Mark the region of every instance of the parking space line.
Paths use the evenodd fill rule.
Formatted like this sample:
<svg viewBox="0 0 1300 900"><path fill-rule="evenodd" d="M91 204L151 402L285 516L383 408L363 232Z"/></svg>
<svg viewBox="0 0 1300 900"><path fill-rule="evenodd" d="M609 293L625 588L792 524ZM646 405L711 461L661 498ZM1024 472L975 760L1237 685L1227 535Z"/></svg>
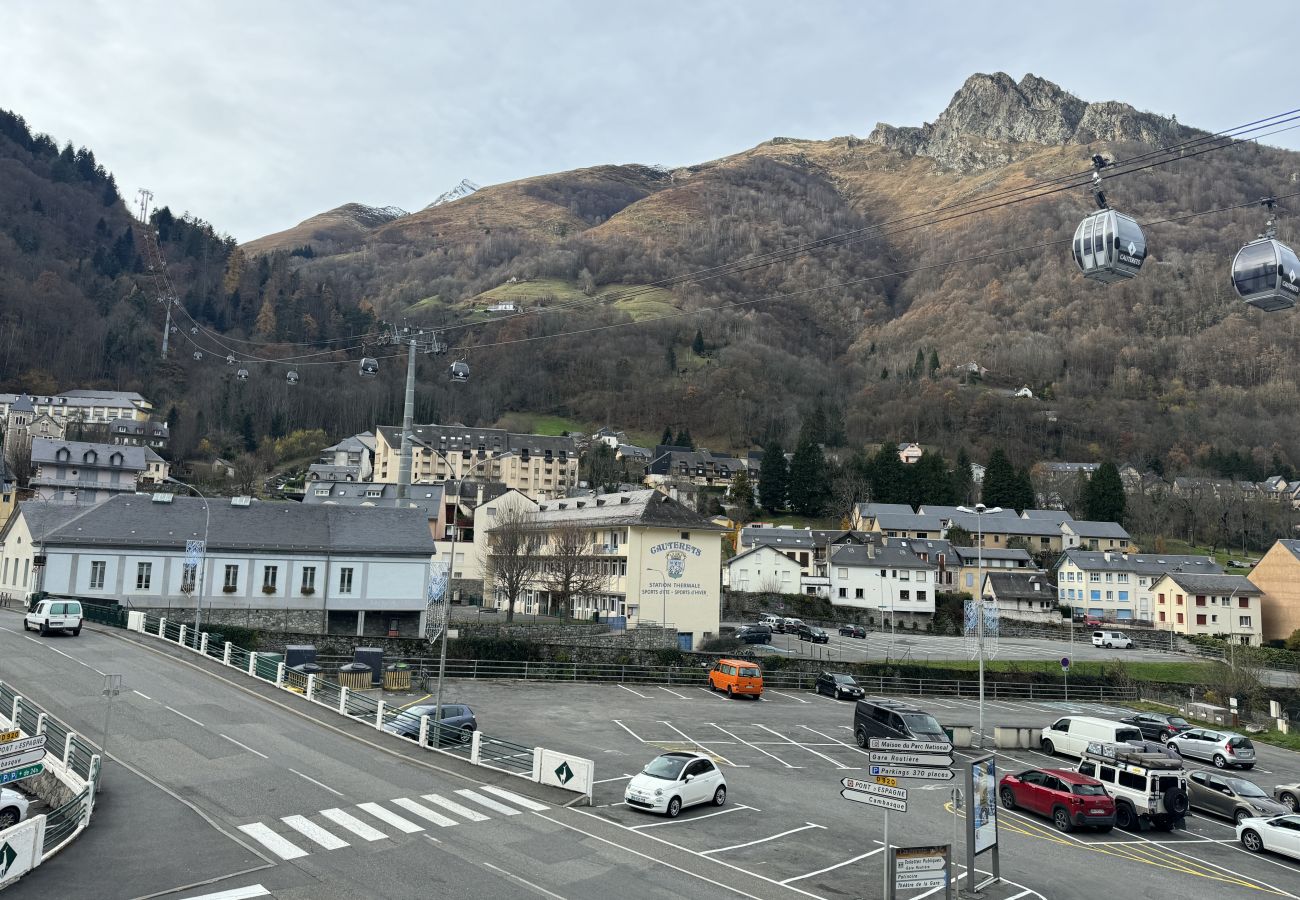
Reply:
<svg viewBox="0 0 1300 900"><path fill-rule="evenodd" d="M615 719L613 722L626 731L630 735L641 743L649 743L644 739L643 739L620 721Z"/></svg>
<svg viewBox="0 0 1300 900"><path fill-rule="evenodd" d="M958 705L951 702L943 701L932 697L924 698L926 703L932 703L944 707L953 708L957 708Z"/></svg>
<svg viewBox="0 0 1300 900"><path fill-rule="evenodd" d="M790 744L805 750L831 763L841 769L847 769L851 767L845 765L818 751L814 750L809 746L794 741L779 733L765 725L759 723L755 723L756 726L786 741Z"/></svg>
<svg viewBox="0 0 1300 900"><path fill-rule="evenodd" d="M737 804L727 808L706 814L687 818L667 819L635 826L621 826L633 831L673 824L682 824L743 810L748 810L757 812L761 811L743 804Z"/></svg>
<svg viewBox="0 0 1300 900"><path fill-rule="evenodd" d="M690 698L684 695L670 689L661 685L659 689L671 694L681 699L688 700L692 698Z"/></svg>
<svg viewBox="0 0 1300 900"><path fill-rule="evenodd" d="M596 784L601 784L610 782L626 780L635 777L626 773L620 776L596 780L591 783Z"/></svg>
<svg viewBox="0 0 1300 900"><path fill-rule="evenodd" d="M884 851L886 847L882 846L852 858L815 871L783 880L779 884L786 885L792 882L807 879L857 862Z"/></svg>
<svg viewBox="0 0 1300 900"><path fill-rule="evenodd" d="M701 687L697 689L707 693L716 699L725 701L726 699L724 696L708 688Z"/></svg>
<svg viewBox="0 0 1300 900"><path fill-rule="evenodd" d="M660 720L660 723L665 725L677 733L688 742L693 744L706 754L715 756L722 761L730 765L736 765L724 756L714 751L710 751L700 742L690 737L667 721Z"/></svg>
<svg viewBox="0 0 1300 900"><path fill-rule="evenodd" d="M770 752L765 750L758 746L747 741L730 731L714 723L704 723L717 729L763 754L770 757L788 768L792 769L801 767L791 765Z"/></svg>
<svg viewBox="0 0 1300 900"><path fill-rule="evenodd" d="M712 850L701 851L701 855L707 856L716 853L720 853L751 846L780 838L792 834L812 829L824 829L824 826L809 822L803 826L785 831L768 837Z"/></svg>
<svg viewBox="0 0 1300 900"><path fill-rule="evenodd" d="M635 695L643 699L652 699L647 695L643 694L630 688L629 688L622 684L618 684L617 686L622 689Z"/></svg>
<svg viewBox="0 0 1300 900"><path fill-rule="evenodd" d="M815 734L824 737L838 745L849 749L864 756L870 756L869 752L847 742L840 741L832 736L824 733L805 725L798 726Z"/></svg>
<svg viewBox="0 0 1300 900"><path fill-rule="evenodd" d="M775 694L803 703L808 703L809 701L805 699L773 689L769 689L769 692Z"/></svg>

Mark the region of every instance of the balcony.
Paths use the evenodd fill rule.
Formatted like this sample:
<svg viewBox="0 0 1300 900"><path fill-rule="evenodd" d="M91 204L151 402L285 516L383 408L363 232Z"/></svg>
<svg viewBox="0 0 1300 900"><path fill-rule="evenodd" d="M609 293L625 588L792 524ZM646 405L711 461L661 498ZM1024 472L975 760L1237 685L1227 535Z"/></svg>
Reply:
<svg viewBox="0 0 1300 900"><path fill-rule="evenodd" d="M593 555L622 556L626 554L625 545L617 544L598 544L593 546Z"/></svg>

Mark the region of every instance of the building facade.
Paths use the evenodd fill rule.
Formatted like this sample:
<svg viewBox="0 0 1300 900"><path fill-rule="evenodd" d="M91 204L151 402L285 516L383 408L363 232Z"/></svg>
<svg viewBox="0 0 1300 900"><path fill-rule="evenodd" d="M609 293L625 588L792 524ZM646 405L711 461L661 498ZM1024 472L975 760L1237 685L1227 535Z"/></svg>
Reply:
<svg viewBox="0 0 1300 900"><path fill-rule="evenodd" d="M872 611L872 620L899 625L921 624L931 620L935 610L936 577L937 565L921 560L910 548L893 545L879 546L869 543L864 545L847 544L834 547L829 560L830 596L832 605Z"/></svg>
<svg viewBox="0 0 1300 900"><path fill-rule="evenodd" d="M579 454L576 442L573 438L509 433L501 429L483 429L460 426L420 425L413 428L412 480L416 483L430 483L472 478L497 481L531 496L542 498L562 497L571 488L579 486ZM375 438L374 482L396 483L401 452L401 428L384 426L378 429Z"/></svg>
<svg viewBox="0 0 1300 900"><path fill-rule="evenodd" d="M984 579L983 597L995 602L1000 618L1046 624L1055 624L1061 622L1061 617L1055 589L1044 574L1036 572L996 571L986 572Z"/></svg>
<svg viewBox="0 0 1300 900"><path fill-rule="evenodd" d="M7 419L15 404L31 406L35 414L45 413L55 420L65 424L76 421L87 423L106 423L118 418L130 418L147 420L153 409L152 404L136 392L80 389L49 396L0 393L0 417Z"/></svg>
<svg viewBox="0 0 1300 900"><path fill-rule="evenodd" d="M59 441L37 438L32 441L31 455L32 475L28 484L37 497L50 502L83 505L94 505L119 494L136 492L149 471L148 448L72 441Z"/></svg>
<svg viewBox="0 0 1300 900"><path fill-rule="evenodd" d="M1182 555L1135 554L1069 549L1060 557L1054 570L1060 604L1069 605L1075 618L1088 616L1114 622L1155 624L1158 616L1154 584L1167 573L1183 573L1189 575L1222 575L1222 567L1208 557Z"/></svg>
<svg viewBox="0 0 1300 900"><path fill-rule="evenodd" d="M1237 643L1259 646L1262 641L1261 590L1247 578L1239 575L1210 575L1179 573L1167 573L1152 586L1156 596L1156 626L1179 634L1219 636Z"/></svg>
<svg viewBox="0 0 1300 900"><path fill-rule="evenodd" d="M1246 577L1262 591L1261 604L1262 637L1264 641L1287 640L1300 626L1300 540L1277 540Z"/></svg>
<svg viewBox="0 0 1300 900"><path fill-rule="evenodd" d="M790 594L802 592L803 572L799 564L786 553L769 544L761 544L741 553L727 561L723 567L723 586L735 591Z"/></svg>

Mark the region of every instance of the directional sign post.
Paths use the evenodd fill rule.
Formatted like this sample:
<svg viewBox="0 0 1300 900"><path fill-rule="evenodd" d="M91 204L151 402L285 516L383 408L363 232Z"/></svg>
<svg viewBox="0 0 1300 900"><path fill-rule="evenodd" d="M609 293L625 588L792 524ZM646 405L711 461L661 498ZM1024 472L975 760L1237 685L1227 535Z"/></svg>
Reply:
<svg viewBox="0 0 1300 900"><path fill-rule="evenodd" d="M18 781L41 774L44 770L43 764L35 764L5 772L0 772L0 785L6 784Z"/></svg>
<svg viewBox="0 0 1300 900"><path fill-rule="evenodd" d="M20 736L21 732L15 729L6 731L0 733L0 745L2 745L17 740Z"/></svg>
<svg viewBox="0 0 1300 900"><path fill-rule="evenodd" d="M43 747L0 758L0 774L41 762L46 754L46 750Z"/></svg>
<svg viewBox="0 0 1300 900"><path fill-rule="evenodd" d="M870 763L877 764L928 767L949 767L954 763L951 755L887 752L880 752L872 751L869 755Z"/></svg>
<svg viewBox="0 0 1300 900"><path fill-rule="evenodd" d="M951 846L938 846L889 848L887 866L889 876L886 886L886 900L896 900L900 893L909 894L916 891L931 891L941 888L945 889L944 897L948 900L952 899L951 856Z"/></svg>
<svg viewBox="0 0 1300 900"><path fill-rule="evenodd" d="M870 738L867 746L871 750L898 751L916 753L951 754L954 746L949 742L936 742L892 739Z"/></svg>
<svg viewBox="0 0 1300 900"><path fill-rule="evenodd" d="M914 778L926 780L951 780L955 774L949 769L927 768L886 765L874 765L869 766L869 771L872 776L879 776L899 778Z"/></svg>
<svg viewBox="0 0 1300 900"><path fill-rule="evenodd" d="M1063 672L1064 686L1064 699L1068 702L1068 678L1071 662L1069 657L1061 657L1060 664Z"/></svg>
<svg viewBox="0 0 1300 900"><path fill-rule="evenodd" d="M13 755L27 753L31 751L45 748L47 740L47 735L42 734L34 736L10 741L0 745L0 765L2 760Z"/></svg>
<svg viewBox="0 0 1300 900"><path fill-rule="evenodd" d="M843 799L875 806L889 810L904 812L908 809L906 800L855 790L843 789L840 793Z"/></svg>
<svg viewBox="0 0 1300 900"><path fill-rule="evenodd" d="M842 779L841 783L843 787L854 791L902 800L906 800L908 795L907 790L902 788L847 777Z"/></svg>

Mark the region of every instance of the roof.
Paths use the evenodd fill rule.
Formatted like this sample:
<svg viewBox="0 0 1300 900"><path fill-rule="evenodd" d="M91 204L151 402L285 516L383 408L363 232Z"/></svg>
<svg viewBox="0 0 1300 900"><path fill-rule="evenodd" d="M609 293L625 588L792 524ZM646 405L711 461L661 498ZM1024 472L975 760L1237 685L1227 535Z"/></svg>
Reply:
<svg viewBox="0 0 1300 900"><path fill-rule="evenodd" d="M323 453L339 451L346 452L356 452L367 451L374 452L374 436L368 432L360 434L345 438L331 446L324 448ZM400 431L398 441L400 446Z"/></svg>
<svg viewBox="0 0 1300 900"><path fill-rule="evenodd" d="M1081 520L1065 522L1063 527L1079 537L1088 538L1129 538L1129 534L1120 524L1113 522L1108 522Z"/></svg>
<svg viewBox="0 0 1300 900"><path fill-rule="evenodd" d="M631 492L601 495L591 499L561 499L545 501L538 505L536 521L541 526L575 523L593 526L634 526L684 528L693 530L719 532L725 530L662 492L648 489Z"/></svg>
<svg viewBox="0 0 1300 900"><path fill-rule="evenodd" d="M111 433L128 433L140 435L148 435L158 437L169 437L169 430L166 422L154 420L142 420L126 417L118 417L108 421L104 427Z"/></svg>
<svg viewBox="0 0 1300 900"><path fill-rule="evenodd" d="M165 461L159 454L149 447L143 447L145 460L148 464L164 463Z"/></svg>
<svg viewBox="0 0 1300 900"><path fill-rule="evenodd" d="M577 442L570 437L510 433L503 429L487 428L475 428L459 425L444 425L431 424L412 426L413 443L418 446L434 447L446 451L478 450L481 446L485 451L499 453L516 452L526 449L532 453L561 452L577 457ZM390 447L401 447L401 428L397 426L380 426L378 431Z"/></svg>
<svg viewBox="0 0 1300 900"><path fill-rule="evenodd" d="M1021 517L1025 519L1044 519L1051 520L1058 524L1065 522L1074 521L1070 513L1064 510L1040 509L1026 509L1021 512Z"/></svg>
<svg viewBox="0 0 1300 900"><path fill-rule="evenodd" d="M1049 536L1060 537L1061 528L1050 519L1038 518L1024 519L1013 513L1009 515L983 515L982 522L975 515L960 515L952 519L951 524L962 528L971 534L976 534L981 530L986 534L1002 534L1020 536Z"/></svg>
<svg viewBox="0 0 1300 900"><path fill-rule="evenodd" d="M915 510L908 504L868 503L860 503L857 508L860 515L866 517L874 517L883 513L898 514L913 514Z"/></svg>
<svg viewBox="0 0 1300 900"><path fill-rule="evenodd" d="M10 412L35 412L32 398L28 395L24 394L19 396L10 404Z"/></svg>
<svg viewBox="0 0 1300 900"><path fill-rule="evenodd" d="M985 583L999 599L1048 599L1055 600L1055 586L1043 575L1038 573L997 570L990 570L985 575Z"/></svg>
<svg viewBox="0 0 1300 900"><path fill-rule="evenodd" d="M147 402L143 396L136 392L93 389L75 389L62 392L59 396L71 398L80 398L109 401L128 404L141 403Z"/></svg>
<svg viewBox="0 0 1300 900"><path fill-rule="evenodd" d="M1100 463L1072 462L1044 462L1040 464L1046 472L1061 473L1095 472L1099 467Z"/></svg>
<svg viewBox="0 0 1300 900"><path fill-rule="evenodd" d="M1180 571L1189 573L1222 574L1224 569L1208 557L1188 555L1131 554L1108 551L1092 551L1073 548L1065 551L1057 562L1057 569L1068 560L1084 571L1099 570L1120 571L1146 575L1162 575L1168 572Z"/></svg>
<svg viewBox="0 0 1300 900"><path fill-rule="evenodd" d="M40 540L67 522L93 507L55 503L37 500L21 501L19 506L33 539ZM17 520L16 515L10 521Z"/></svg>
<svg viewBox="0 0 1300 900"><path fill-rule="evenodd" d="M58 451L66 448L71 455L65 464L82 467L111 468L110 460L115 453L123 459L116 469L143 471L146 467L146 458L143 447L102 443L67 441L39 437L32 440L31 459L33 465L61 463L57 458ZM95 458L93 462L86 459L87 453L94 453Z"/></svg>
<svg viewBox="0 0 1300 900"><path fill-rule="evenodd" d="M331 505L255 501L242 508L223 498L174 497L168 502L155 502L153 495L122 494L89 508L71 508L76 515L54 526L42 539L46 546L72 546L150 548L170 548L182 553L187 540L202 540L205 532L205 513L211 516L206 530L209 551L230 550L269 552L321 552L375 555L431 555L435 549L424 510L408 509L354 508ZM44 515L32 507L59 508L54 504L27 501L21 504L22 515Z"/></svg>
<svg viewBox="0 0 1300 900"><path fill-rule="evenodd" d="M937 505L925 504L917 508L918 514L939 516L950 519L970 517L974 518L973 514L956 506ZM1010 509L998 509L998 512L987 512L983 514L986 520L991 518L1016 517L1015 511Z"/></svg>
<svg viewBox="0 0 1300 900"><path fill-rule="evenodd" d="M940 554L951 555L953 548L951 543L945 539L917 538L885 538L885 544L894 546L905 547L911 550L919 556L923 555L928 559L934 559Z"/></svg>
<svg viewBox="0 0 1300 900"><path fill-rule="evenodd" d="M759 544L770 544L789 547L822 547L838 542L850 542L861 543L874 540L876 536L860 531L849 531L834 529L800 529L782 526L775 527L747 526L742 529L740 543L744 545Z"/></svg>
<svg viewBox="0 0 1300 900"><path fill-rule="evenodd" d="M652 474L661 475L672 474L672 469L689 468L712 468L725 467L733 471L749 470L756 467L748 458L742 459L723 454L712 453L706 450L684 451L673 450L656 456L651 463L650 470Z"/></svg>
<svg viewBox="0 0 1300 900"><path fill-rule="evenodd" d="M1006 560L1022 562L1032 565L1033 559L1028 550L1017 548L1013 549L1003 548L985 548L981 551L978 547L953 547L953 551L957 558L964 564L976 563L979 559L988 560Z"/></svg>
<svg viewBox="0 0 1300 900"><path fill-rule="evenodd" d="M398 484L380 483L321 481L306 484L302 503L313 505L333 505L359 507L413 508L423 509L429 518L439 518L443 501L444 487L443 483L411 485L406 500L398 501Z"/></svg>
<svg viewBox="0 0 1300 900"><path fill-rule="evenodd" d="M835 566L858 566L878 568L901 568L935 570L937 566L930 562L921 560L911 549L900 545L869 545L846 544L838 545L831 551L829 562Z"/></svg>
<svg viewBox="0 0 1300 900"><path fill-rule="evenodd" d="M759 544L725 561L724 565L729 566L743 559L747 558L765 550L775 553L783 559L797 566L798 564L792 561L784 554L774 546L770 544Z"/></svg>
<svg viewBox="0 0 1300 900"><path fill-rule="evenodd" d="M319 463L314 463L308 466L308 480L313 483L320 482L360 482L360 464L354 464L339 465ZM310 476L318 476L313 480Z"/></svg>
<svg viewBox="0 0 1300 900"><path fill-rule="evenodd" d="M1298 560L1300 560L1300 540L1286 539L1279 539L1276 543L1280 545L1290 552Z"/></svg>
<svg viewBox="0 0 1300 900"><path fill-rule="evenodd" d="M882 530L941 532L944 527L944 520L939 516L920 515L913 513L877 513L875 517L877 526Z"/></svg>
<svg viewBox="0 0 1300 900"><path fill-rule="evenodd" d="M619 444L616 449L616 453L626 456L632 456L649 458L650 454L649 449L629 444Z"/></svg>
<svg viewBox="0 0 1300 900"><path fill-rule="evenodd" d="M1214 595L1244 595L1257 596L1263 592L1245 576L1223 574L1171 573L1166 575L1191 594Z"/></svg>

